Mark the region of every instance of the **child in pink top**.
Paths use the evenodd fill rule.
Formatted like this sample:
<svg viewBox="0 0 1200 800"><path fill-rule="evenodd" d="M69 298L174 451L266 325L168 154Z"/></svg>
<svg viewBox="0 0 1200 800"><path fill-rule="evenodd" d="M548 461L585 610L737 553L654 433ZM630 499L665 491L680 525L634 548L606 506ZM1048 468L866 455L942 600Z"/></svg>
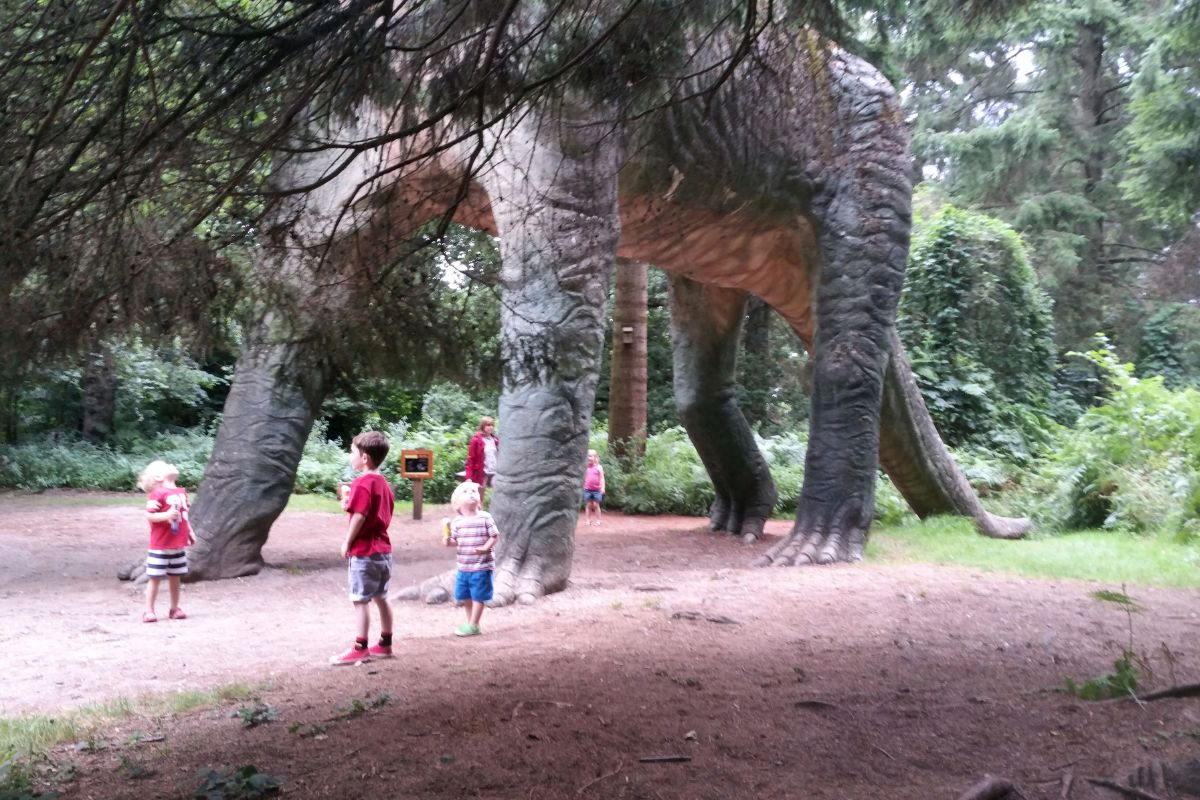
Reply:
<svg viewBox="0 0 1200 800"><path fill-rule="evenodd" d="M585 525L600 525L601 511L601 505L605 491L605 482L603 469L598 460L598 454L596 450L589 450L587 455L588 463L585 476L583 496L585 503ZM595 518L594 523L589 518L594 514Z"/></svg>
<svg viewBox="0 0 1200 800"><path fill-rule="evenodd" d="M168 579L170 600L169 619L184 620L186 615L180 607L181 579L188 570L185 547L194 544L195 540L188 519L188 497L186 489L177 486L178 468L159 459L150 463L141 473L138 485L148 496L146 506L147 518L150 524L150 540L146 564L147 585L146 594L146 605L142 618L143 622L152 623L157 621L155 606L160 585L164 577Z"/></svg>

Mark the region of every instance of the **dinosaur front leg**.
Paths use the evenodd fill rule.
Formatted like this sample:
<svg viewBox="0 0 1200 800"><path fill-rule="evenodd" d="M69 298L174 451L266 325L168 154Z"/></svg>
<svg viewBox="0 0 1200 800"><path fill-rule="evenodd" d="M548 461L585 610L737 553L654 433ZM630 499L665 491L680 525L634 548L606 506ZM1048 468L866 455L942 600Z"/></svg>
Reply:
<svg viewBox="0 0 1200 800"><path fill-rule="evenodd" d="M711 529L741 535L747 543L759 539L778 496L767 466L735 398L736 360L746 296L743 291L702 285L683 277L672 276L670 284L675 397L681 420L712 481L715 495L709 516Z"/></svg>
<svg viewBox="0 0 1200 800"><path fill-rule="evenodd" d="M490 197L500 236L502 259L502 353L504 364L500 410L501 447L491 511L501 532L495 578L497 603L524 602L565 587L570 574L576 524L603 339L609 277L614 264L619 230L616 201L620 138L609 121L572 119L548 114L540 120L526 120L500 143L500 160L481 178Z"/></svg>

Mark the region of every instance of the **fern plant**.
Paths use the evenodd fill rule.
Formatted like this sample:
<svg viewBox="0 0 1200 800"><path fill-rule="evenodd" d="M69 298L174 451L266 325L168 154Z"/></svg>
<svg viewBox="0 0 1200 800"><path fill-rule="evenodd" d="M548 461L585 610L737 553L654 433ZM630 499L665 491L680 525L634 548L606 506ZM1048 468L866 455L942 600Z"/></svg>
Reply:
<svg viewBox="0 0 1200 800"><path fill-rule="evenodd" d="M1200 392L1191 388L1167 389L1161 377L1135 378L1132 365L1119 362L1105 338L1099 336L1095 350L1076 355L1097 366L1105 379L1107 395L1101 404L1084 413L1040 471L1039 478L1050 499L1038 510L1043 522L1053 529L1097 527L1130 532L1162 531L1194 537L1200 523Z"/></svg>

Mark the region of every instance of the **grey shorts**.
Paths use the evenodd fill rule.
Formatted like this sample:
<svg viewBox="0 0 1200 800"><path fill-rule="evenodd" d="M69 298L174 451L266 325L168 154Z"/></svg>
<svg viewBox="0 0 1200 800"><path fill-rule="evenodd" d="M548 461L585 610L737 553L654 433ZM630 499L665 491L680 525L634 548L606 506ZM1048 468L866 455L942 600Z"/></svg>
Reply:
<svg viewBox="0 0 1200 800"><path fill-rule="evenodd" d="M392 554L377 554L365 557L350 556L348 566L348 579L349 595L352 602L364 602L373 598L387 598L392 568Z"/></svg>

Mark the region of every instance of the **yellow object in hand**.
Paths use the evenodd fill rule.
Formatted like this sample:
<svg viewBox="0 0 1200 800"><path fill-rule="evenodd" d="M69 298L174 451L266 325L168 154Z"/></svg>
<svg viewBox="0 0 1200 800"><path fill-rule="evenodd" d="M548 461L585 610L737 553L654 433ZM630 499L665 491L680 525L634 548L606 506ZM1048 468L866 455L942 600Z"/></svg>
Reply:
<svg viewBox="0 0 1200 800"><path fill-rule="evenodd" d="M448 543L451 536L450 520L447 516L442 518L443 540L443 544Z"/></svg>

